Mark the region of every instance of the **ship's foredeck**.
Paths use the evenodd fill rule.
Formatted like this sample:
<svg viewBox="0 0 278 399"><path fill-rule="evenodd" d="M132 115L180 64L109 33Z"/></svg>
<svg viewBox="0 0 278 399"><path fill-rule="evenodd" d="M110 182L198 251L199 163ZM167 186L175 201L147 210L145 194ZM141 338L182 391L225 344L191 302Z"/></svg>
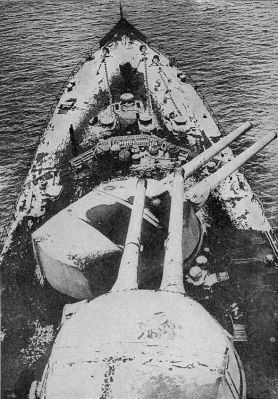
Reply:
<svg viewBox="0 0 278 399"><path fill-rule="evenodd" d="M57 293L45 282L36 265L30 240L31 232L38 228L48 219L63 209L71 210L70 203L74 202L72 209L79 209L82 214L80 205L89 203L91 190L104 181L109 188L112 179L122 181L133 175L160 179L177 167L183 165L219 140L222 132L200 94L195 88L188 76L163 54L148 45L143 35L130 35L123 31L114 31L103 40L99 49L88 56L80 68L68 81L46 128L28 175L23 185L16 208L14 217L2 255L4 287L3 300L8 343L13 342L15 348L7 366L15 379L24 366L32 364L43 357L55 334L46 337L47 344L41 349L36 340L47 320L54 329L59 323L62 304L70 299ZM212 192L217 199L206 203L204 223L209 233L204 244L211 249L207 255L210 274L220 273L223 269L229 271L230 281L211 291L192 286L186 281L188 292L212 311L228 329L231 321L225 317L226 308L236 300L241 302L243 311L252 314L248 327L252 331L255 319L259 317L257 303L245 289L246 269L253 270L248 278L251 285L257 286L252 273L255 265L263 276L265 265L262 261L269 248L264 240L251 230L272 232L262 208L244 177L238 173L234 173ZM213 158L214 165L206 165L187 185L228 161L233 157L231 149L227 148ZM275 278L273 269L268 268L265 279L264 292L267 311L271 321L273 297L268 288ZM93 234L88 223L95 224L97 219L89 215L83 238L90 236L93 240L101 234ZM145 282L145 287L157 289L157 280L161 277L156 275L153 281ZM71 224L69 238L78 233L79 222ZM64 233L60 231L59 241L65 243ZM260 357L263 350L258 345L257 351ZM157 241L158 235L152 234L152 241ZM164 235L159 242L163 249ZM44 286L39 286L37 277ZM148 248L153 249L151 240ZM91 248L87 242L86 251ZM112 233L117 236L115 228Z"/></svg>

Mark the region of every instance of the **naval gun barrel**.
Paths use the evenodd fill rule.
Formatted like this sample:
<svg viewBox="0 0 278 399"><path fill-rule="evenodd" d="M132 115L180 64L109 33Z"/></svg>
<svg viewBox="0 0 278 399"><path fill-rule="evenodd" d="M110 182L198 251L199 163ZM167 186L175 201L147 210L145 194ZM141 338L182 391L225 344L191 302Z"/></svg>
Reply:
<svg viewBox="0 0 278 399"><path fill-rule="evenodd" d="M162 280L160 288L162 290L185 293L183 282L183 265L182 244L183 222L183 213L184 191L184 172L182 168L180 168L175 171L171 199L171 205L169 223L168 236L165 247L165 254Z"/></svg>
<svg viewBox="0 0 278 399"><path fill-rule="evenodd" d="M277 137L277 135L275 132L270 133L236 157L225 165L209 176L200 182L196 184L193 188L187 191L186 196L188 198L193 202L198 203L202 203L206 198L210 191L216 188L220 182L225 179L234 172L245 163L254 155L267 145Z"/></svg>
<svg viewBox="0 0 278 399"><path fill-rule="evenodd" d="M214 144L209 148L181 167L184 169L184 179L187 179L189 177L201 167L207 163L208 161L219 153L234 141L241 135L247 131L252 128L252 124L250 122L246 122L226 136L220 140L215 144ZM165 190L162 189L162 192L166 190L170 180L172 179L172 174L161 181L161 185L165 187Z"/></svg>
<svg viewBox="0 0 278 399"><path fill-rule="evenodd" d="M189 162L183 166L184 172L184 179L189 177L201 167L206 164L209 160L215 156L224 149L230 144L237 138L244 133L250 129L251 129L252 125L250 122L246 122L238 128L225 137L197 156Z"/></svg>
<svg viewBox="0 0 278 399"><path fill-rule="evenodd" d="M145 200L146 184L146 180L138 180L131 215L124 249L120 265L117 279L112 289L114 291L136 289L138 288L138 280L137 276L138 272L139 255L142 224Z"/></svg>

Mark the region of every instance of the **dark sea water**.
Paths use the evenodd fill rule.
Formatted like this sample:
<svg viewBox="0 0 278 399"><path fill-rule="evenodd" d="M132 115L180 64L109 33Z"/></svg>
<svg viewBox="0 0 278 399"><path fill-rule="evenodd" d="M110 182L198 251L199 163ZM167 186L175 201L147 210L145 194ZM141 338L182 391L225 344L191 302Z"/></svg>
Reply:
<svg viewBox="0 0 278 399"><path fill-rule="evenodd" d="M278 2L274 0L205 0L155 1L137 0L136 2L122 1L126 17L166 52L179 60L181 66L191 73L203 91L227 132L248 119L257 125L239 141L242 147L278 127L277 99L278 81ZM35 151L37 140L41 134L44 120L59 88L77 62L118 19L118 2L95 0L24 0L1 0L1 12L0 41L1 61L0 132L0 226L4 225L11 214L21 183L26 174L28 161ZM276 198L278 194L278 139L245 167L245 172L253 187L265 204L267 215L277 229L278 202Z"/></svg>
<svg viewBox="0 0 278 399"><path fill-rule="evenodd" d="M237 141L236 150L244 148L269 132L278 130L278 1L257 0L150 0L122 1L126 18L145 34L167 54L173 56L179 61L179 65L190 73L200 87L226 131L230 131L249 119L255 124L254 128ZM0 129L0 227L6 225L11 217L17 196L28 169L28 162L35 152L38 139L43 131L43 125L58 90L79 60L119 19L118 1L90 0L1 0L0 50L1 68ZM278 139L247 163L244 168L245 175L264 204L267 215L273 227L278 230ZM266 282L259 283L261 276L250 283L251 290L258 285L263 292ZM267 395L252 392L253 398L270 399Z"/></svg>

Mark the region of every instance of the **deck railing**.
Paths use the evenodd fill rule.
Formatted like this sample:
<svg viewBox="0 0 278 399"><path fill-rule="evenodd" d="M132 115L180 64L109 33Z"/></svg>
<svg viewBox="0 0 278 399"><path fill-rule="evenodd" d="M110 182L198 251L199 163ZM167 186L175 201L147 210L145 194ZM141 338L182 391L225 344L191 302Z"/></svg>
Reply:
<svg viewBox="0 0 278 399"><path fill-rule="evenodd" d="M209 104L205 96L199 87L199 86L194 80L190 74L190 73L184 70L180 70L186 77L187 78L187 82L191 84L194 89L195 89L202 101L204 105L210 113L214 121L222 135L226 135L225 129L224 129L216 115ZM148 44L155 52L157 47L158 51L159 49L159 52L170 60L172 56L169 54L159 45L153 41L148 41ZM152 43L153 44L155 45L156 49L152 47Z"/></svg>
<svg viewBox="0 0 278 399"><path fill-rule="evenodd" d="M194 88L197 92L200 98L202 99L203 103L207 109L210 113L213 119L222 135L226 135L226 133L223 127L219 121L219 120L214 112L211 107L205 96L190 74L188 72L184 71L182 71L186 76L188 81Z"/></svg>
<svg viewBox="0 0 278 399"><path fill-rule="evenodd" d="M83 55L81 59L74 67L71 71L66 80L62 83L57 91L57 93L53 102L50 108L44 123L43 127L46 129L53 114L54 110L56 107L67 85L73 77L75 75L88 59L99 47L100 46L96 45L91 48L89 52L88 51Z"/></svg>
<svg viewBox="0 0 278 399"><path fill-rule="evenodd" d="M107 148L107 146L110 150L113 145L119 145L120 149L126 148L130 148L133 146L148 146L156 145L160 146L165 142L165 149L169 147L174 148L179 151L183 155L188 156L189 152L186 148L172 144L168 142L164 139L162 139L154 135L150 136L151 135L142 134L141 135L137 135L115 136L107 139L98 144L94 147L72 159L71 159L70 163L72 167L76 171L87 163L95 159L97 155L103 152L103 148Z"/></svg>
<svg viewBox="0 0 278 399"><path fill-rule="evenodd" d="M88 59L100 46L96 43L92 48L83 55L81 59L74 67L71 71L66 80L60 84L53 102L52 103L44 121L42 127L43 133L39 135L36 141L35 146L35 151L30 157L27 163L26 168L30 169L31 165L35 158L39 144L43 139L46 133L46 130L48 126L54 111L67 85L80 68L81 68ZM7 237L9 233L10 227L14 219L14 214L16 211L16 207L20 197L25 187L25 183L26 177L21 184L15 201L13 205L13 214L7 218L9 220L0 228L0 253L1 253L5 243Z"/></svg>

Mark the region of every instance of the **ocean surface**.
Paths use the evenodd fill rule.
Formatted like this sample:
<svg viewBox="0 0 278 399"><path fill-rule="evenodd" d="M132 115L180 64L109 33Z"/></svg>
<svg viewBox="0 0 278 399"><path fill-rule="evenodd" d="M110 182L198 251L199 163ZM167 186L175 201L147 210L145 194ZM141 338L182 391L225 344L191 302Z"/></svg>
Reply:
<svg viewBox="0 0 278 399"><path fill-rule="evenodd" d="M190 73L206 97L227 133L249 119L255 126L232 146L237 153L269 132L278 131L278 1L256 0L155 0L151 1L143 0L130 1L124 0L122 4L126 18L140 30L167 54L176 58L181 68ZM1 0L0 51L1 66L0 127L0 229L8 225L22 183L27 173L29 162L34 155L38 140L43 132L43 126L56 95L73 68L89 49L96 46L99 39L119 20L119 1L89 0ZM249 182L262 201L269 219L274 229L278 231L278 140L276 140L244 166L243 170ZM264 396L253 396L260 399Z"/></svg>
<svg viewBox="0 0 278 399"><path fill-rule="evenodd" d="M182 67L190 72L207 98L221 123L228 132L248 119L256 126L246 135L238 141L238 148L242 148L278 127L277 99L278 87L278 1L256 0L189 0L171 1L155 0L151 2L146 0L138 0L134 2L122 1L126 17L166 52L176 58ZM28 162L34 153L51 105L60 87L80 59L119 18L118 1L84 0L1 0L0 52L1 60L0 133L0 227L8 223L20 188L28 168ZM278 229L278 139L245 166L245 174L265 205L266 211L274 227Z"/></svg>

